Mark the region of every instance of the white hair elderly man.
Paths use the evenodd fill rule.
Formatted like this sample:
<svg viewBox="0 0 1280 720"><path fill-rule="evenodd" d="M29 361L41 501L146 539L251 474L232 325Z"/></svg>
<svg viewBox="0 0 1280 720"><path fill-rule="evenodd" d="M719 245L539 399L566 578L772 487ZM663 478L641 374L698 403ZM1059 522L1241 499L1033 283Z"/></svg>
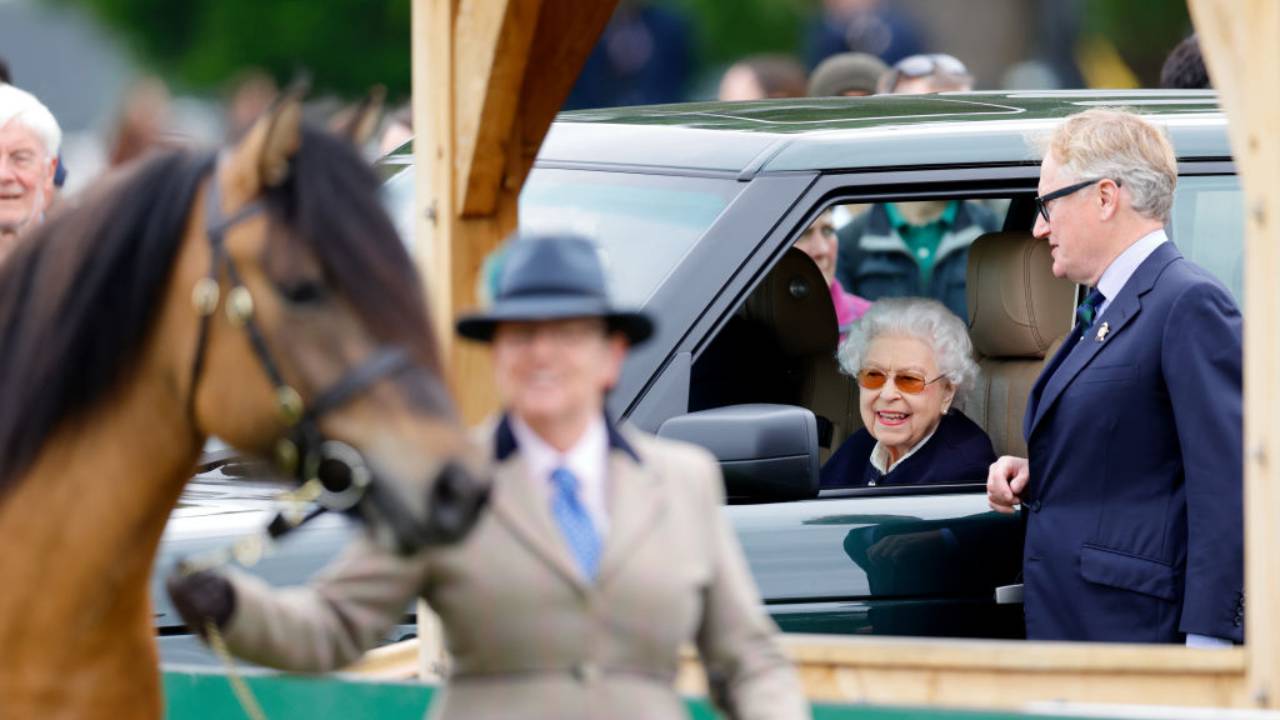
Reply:
<svg viewBox="0 0 1280 720"><path fill-rule="evenodd" d="M40 222L54 197L54 181L61 138L60 127L50 111L34 95L8 84L0 84L0 263L11 251L20 232Z"/></svg>
<svg viewBox="0 0 1280 720"><path fill-rule="evenodd" d="M989 468L988 493L992 508L1008 513L1019 503L1028 519L1024 552L1024 611L1028 639L1130 642L1178 642L1202 647L1243 642L1242 452L1241 315L1229 292L1204 270L1185 259L1165 234L1177 177L1176 155L1165 133L1134 113L1094 108L1066 119L1050 140L1041 167L1034 235L1050 244L1054 274L1092 289L1078 310L1076 328L1045 367L1030 394L1023 423L1029 457L1002 457Z"/></svg>

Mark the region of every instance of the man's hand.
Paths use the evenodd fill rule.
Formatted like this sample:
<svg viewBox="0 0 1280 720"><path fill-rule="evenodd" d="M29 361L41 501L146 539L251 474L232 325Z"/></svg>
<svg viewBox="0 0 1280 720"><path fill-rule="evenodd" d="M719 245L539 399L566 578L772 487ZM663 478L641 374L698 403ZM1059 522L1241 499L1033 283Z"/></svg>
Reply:
<svg viewBox="0 0 1280 720"><path fill-rule="evenodd" d="M1029 481L1029 465L1027 459L1014 456L1002 456L990 466L987 482L987 490L989 505L995 511L1008 514L1013 512L1015 506L1021 502L1020 496Z"/></svg>
<svg viewBox="0 0 1280 720"><path fill-rule="evenodd" d="M226 578L214 571L204 570L186 574L178 568L166 580L166 587L175 608L191 630L205 638L207 625L210 621L219 629L225 628L236 606L234 588Z"/></svg>

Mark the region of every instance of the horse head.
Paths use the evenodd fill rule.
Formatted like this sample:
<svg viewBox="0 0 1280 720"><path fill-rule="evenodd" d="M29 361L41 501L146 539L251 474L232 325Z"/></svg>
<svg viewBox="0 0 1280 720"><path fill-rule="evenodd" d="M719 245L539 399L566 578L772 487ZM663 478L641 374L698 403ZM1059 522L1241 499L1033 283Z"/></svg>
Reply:
<svg viewBox="0 0 1280 720"><path fill-rule="evenodd" d="M272 458L278 467L312 490L320 505L360 515L376 540L405 553L459 539L473 526L487 498L488 484L479 474L480 458L460 424L446 390L423 293L415 267L379 203L375 175L346 142L302 125L299 97L289 93L234 146L224 151L195 203L170 292L188 295L193 327L188 392L190 418L199 435L215 435L245 451Z"/></svg>

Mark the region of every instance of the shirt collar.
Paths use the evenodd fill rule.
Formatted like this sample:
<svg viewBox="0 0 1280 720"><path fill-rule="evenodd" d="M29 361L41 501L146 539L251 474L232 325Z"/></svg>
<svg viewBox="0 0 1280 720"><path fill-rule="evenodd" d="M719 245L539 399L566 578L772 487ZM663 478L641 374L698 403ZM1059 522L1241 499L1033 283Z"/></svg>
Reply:
<svg viewBox="0 0 1280 720"><path fill-rule="evenodd" d="M510 414L504 413L495 429L494 442L494 456L497 461L504 461L520 448L519 439L513 429L513 423L514 419ZM602 414L602 418L607 442L607 447L611 450L615 449L623 451L633 458L637 464L641 462L640 456L622 434L615 424L611 422L607 415Z"/></svg>
<svg viewBox="0 0 1280 720"><path fill-rule="evenodd" d="M886 475L896 467L914 454L930 440L937 431L937 427L891 465L889 463L889 454L886 448L877 440L871 452L870 461L873 467L882 475Z"/></svg>
<svg viewBox="0 0 1280 720"><path fill-rule="evenodd" d="M582 481L588 478L600 478L604 476L608 450L608 434L603 416L597 416L587 427L583 433L572 446L563 452L550 445L518 417L511 417L510 428L532 477L548 479L556 468L566 468Z"/></svg>
<svg viewBox="0 0 1280 720"><path fill-rule="evenodd" d="M1116 297L1141 264L1163 243L1169 240L1163 229L1157 229L1134 242L1112 261L1099 279L1096 286L1104 297L1106 305Z"/></svg>

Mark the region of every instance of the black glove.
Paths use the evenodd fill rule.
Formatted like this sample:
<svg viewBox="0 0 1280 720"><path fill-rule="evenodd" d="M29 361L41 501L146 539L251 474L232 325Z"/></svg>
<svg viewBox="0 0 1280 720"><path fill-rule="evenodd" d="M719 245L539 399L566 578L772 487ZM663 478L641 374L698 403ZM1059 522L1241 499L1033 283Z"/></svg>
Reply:
<svg viewBox="0 0 1280 720"><path fill-rule="evenodd" d="M166 588L174 606L188 627L202 637L206 636L207 622L212 621L219 630L225 628L235 609L236 602L234 588L227 579L214 571L204 570L186 573L180 563L166 580Z"/></svg>

